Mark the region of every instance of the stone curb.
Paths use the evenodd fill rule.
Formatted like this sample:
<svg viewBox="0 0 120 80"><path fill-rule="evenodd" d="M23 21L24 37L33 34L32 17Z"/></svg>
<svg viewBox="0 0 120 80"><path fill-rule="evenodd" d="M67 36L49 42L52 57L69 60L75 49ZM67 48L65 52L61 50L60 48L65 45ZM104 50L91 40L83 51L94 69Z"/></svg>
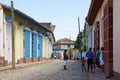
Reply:
<svg viewBox="0 0 120 80"><path fill-rule="evenodd" d="M27 63L15 64L15 69L19 69L29 67L38 65L43 64L54 61L52 60L47 60L43 61L35 62ZM12 70L12 65L7 65L9 66L1 67L0 66L0 71L8 70Z"/></svg>

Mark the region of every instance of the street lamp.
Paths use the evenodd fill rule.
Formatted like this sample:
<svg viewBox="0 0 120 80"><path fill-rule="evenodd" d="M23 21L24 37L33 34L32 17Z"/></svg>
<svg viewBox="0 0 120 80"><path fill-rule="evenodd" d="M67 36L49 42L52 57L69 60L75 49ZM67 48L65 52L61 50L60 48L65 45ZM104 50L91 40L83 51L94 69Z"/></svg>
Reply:
<svg viewBox="0 0 120 80"><path fill-rule="evenodd" d="M14 14L13 1L11 0L11 13L12 21L11 19L12 32L12 69L15 69L15 50L14 37Z"/></svg>

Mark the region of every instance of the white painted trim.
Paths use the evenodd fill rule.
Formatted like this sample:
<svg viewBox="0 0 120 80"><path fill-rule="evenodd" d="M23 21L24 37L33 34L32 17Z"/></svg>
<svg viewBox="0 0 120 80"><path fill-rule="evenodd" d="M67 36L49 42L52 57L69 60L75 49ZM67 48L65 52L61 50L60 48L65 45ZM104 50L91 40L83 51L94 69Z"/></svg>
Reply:
<svg viewBox="0 0 120 80"><path fill-rule="evenodd" d="M30 29L26 27L27 28L23 28L29 31L32 31Z"/></svg>

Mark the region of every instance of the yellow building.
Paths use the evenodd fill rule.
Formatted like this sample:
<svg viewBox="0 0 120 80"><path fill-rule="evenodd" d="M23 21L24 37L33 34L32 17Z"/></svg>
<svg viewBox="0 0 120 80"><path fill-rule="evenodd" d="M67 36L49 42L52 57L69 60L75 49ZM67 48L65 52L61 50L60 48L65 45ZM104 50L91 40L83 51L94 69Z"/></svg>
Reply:
<svg viewBox="0 0 120 80"><path fill-rule="evenodd" d="M53 32L43 26L38 22L29 16L20 11L16 9L14 9L14 39L14 43L15 49L14 47L15 59L15 63L22 63L38 61L41 58L45 57L49 58L46 55L47 51L45 49L47 44L47 40L50 35L48 34L52 34L54 33ZM12 62L12 33L11 18L11 8L8 6L1 4L0 5L0 37L1 35L0 44L0 66L5 66L7 64L11 64ZM51 35L53 36L55 35Z"/></svg>

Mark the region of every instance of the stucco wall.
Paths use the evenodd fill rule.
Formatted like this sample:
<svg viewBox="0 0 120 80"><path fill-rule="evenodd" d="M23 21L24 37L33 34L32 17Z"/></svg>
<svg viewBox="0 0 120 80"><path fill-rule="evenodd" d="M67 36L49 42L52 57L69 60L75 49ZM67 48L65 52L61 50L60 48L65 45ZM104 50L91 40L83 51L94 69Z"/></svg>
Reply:
<svg viewBox="0 0 120 80"><path fill-rule="evenodd" d="M23 39L23 34L24 36L23 30L23 26L19 26L20 28L20 58L23 58L23 48L24 50L23 45L24 45L23 42L24 44ZM32 49L31 48L31 50L32 50Z"/></svg>
<svg viewBox="0 0 120 80"><path fill-rule="evenodd" d="M3 31L4 33L3 28L3 10L0 4L0 56L4 56L3 52L4 54L3 49L3 40L4 42L3 37Z"/></svg>
<svg viewBox="0 0 120 80"><path fill-rule="evenodd" d="M107 0L104 0L104 1L100 9L99 10L94 22L93 27L95 27L96 22L99 21L100 25L99 29L100 27L99 31L100 29L100 38L99 36L100 39L100 43L99 41L100 46L98 47L103 47L104 45L104 41L103 28L104 24L103 26L103 21L104 11L103 13L104 9L104 8L107 2ZM94 28L93 31L94 33ZM93 42L93 44L94 44L94 43Z"/></svg>
<svg viewBox="0 0 120 80"><path fill-rule="evenodd" d="M12 35L11 31L12 29L11 24L7 22L4 20L4 39L5 45L4 43L5 47L4 52L5 60L8 60L8 63L12 63Z"/></svg>
<svg viewBox="0 0 120 80"><path fill-rule="evenodd" d="M120 43L119 45L120 41L120 35L119 37L120 33L120 4L119 6L120 0L113 0L113 17L114 15L113 20L113 70L116 72L120 73Z"/></svg>
<svg viewBox="0 0 120 80"><path fill-rule="evenodd" d="M46 46L47 48L46 43L46 38L47 37L43 36L43 57L46 57Z"/></svg>

